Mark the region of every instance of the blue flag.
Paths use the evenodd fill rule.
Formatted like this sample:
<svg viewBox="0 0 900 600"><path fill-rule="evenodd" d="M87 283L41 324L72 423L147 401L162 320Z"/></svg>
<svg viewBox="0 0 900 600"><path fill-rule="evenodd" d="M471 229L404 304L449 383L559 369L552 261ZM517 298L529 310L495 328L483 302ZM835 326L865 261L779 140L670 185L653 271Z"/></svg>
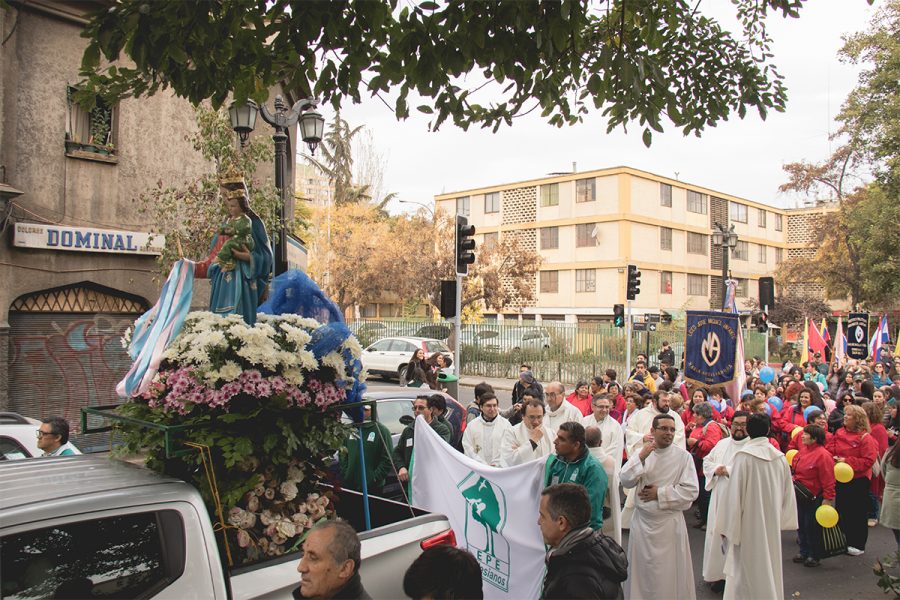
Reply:
<svg viewBox="0 0 900 600"><path fill-rule="evenodd" d="M707 311L687 311L684 378L706 385L722 385L733 381L743 365L736 365L737 342L740 334L739 319L738 314Z"/></svg>

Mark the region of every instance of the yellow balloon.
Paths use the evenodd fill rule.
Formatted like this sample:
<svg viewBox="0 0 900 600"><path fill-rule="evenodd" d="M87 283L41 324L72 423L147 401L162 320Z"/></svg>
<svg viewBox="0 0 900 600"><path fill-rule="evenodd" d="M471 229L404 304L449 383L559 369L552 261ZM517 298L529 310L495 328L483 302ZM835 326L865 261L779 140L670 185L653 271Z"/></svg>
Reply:
<svg viewBox="0 0 900 600"><path fill-rule="evenodd" d="M799 426L796 426L791 433L791 438L795 437L800 434L803 430L803 428Z"/></svg>
<svg viewBox="0 0 900 600"><path fill-rule="evenodd" d="M796 449L792 449L788 450L785 456L787 461L789 465L792 465L794 459L798 453L799 451Z"/></svg>
<svg viewBox="0 0 900 600"><path fill-rule="evenodd" d="M832 528L838 523L839 517L838 513L832 506L822 505L816 511L815 517L817 522L824 528Z"/></svg>
<svg viewBox="0 0 900 600"><path fill-rule="evenodd" d="M843 483L847 483L851 481L854 477L854 473L853 469L849 464L845 463L836 463L834 468L835 472L835 477L837 481Z"/></svg>

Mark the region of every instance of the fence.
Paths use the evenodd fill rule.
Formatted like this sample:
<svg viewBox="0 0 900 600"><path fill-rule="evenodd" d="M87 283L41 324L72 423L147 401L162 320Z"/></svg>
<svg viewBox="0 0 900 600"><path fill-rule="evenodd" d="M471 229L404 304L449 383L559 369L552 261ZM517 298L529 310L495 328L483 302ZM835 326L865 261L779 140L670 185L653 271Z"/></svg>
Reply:
<svg viewBox="0 0 900 600"><path fill-rule="evenodd" d="M512 379L517 378L520 364L529 364L539 381L557 380L570 383L585 381L611 367L619 373L626 373L626 344L625 329L615 327L610 323L567 323L551 321L515 321L509 320L463 325L460 341L463 375ZM400 319L355 320L349 325L364 347L384 337L431 337L449 342L453 326L451 321ZM679 363L683 354L685 330L682 324L657 324L657 332L632 332L632 362L638 353L648 354L651 364L658 364L657 355L664 340L669 342ZM745 357L764 356L765 334L744 330Z"/></svg>

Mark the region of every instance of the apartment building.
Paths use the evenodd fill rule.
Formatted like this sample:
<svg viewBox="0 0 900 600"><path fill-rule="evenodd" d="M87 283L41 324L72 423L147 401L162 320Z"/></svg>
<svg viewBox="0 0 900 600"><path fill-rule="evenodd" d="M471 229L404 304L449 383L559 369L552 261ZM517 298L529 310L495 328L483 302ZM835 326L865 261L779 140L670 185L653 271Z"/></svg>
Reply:
<svg viewBox="0 0 900 600"><path fill-rule="evenodd" d="M722 248L711 243L715 222L733 228L739 239L730 259L730 272L738 281L737 300L739 308L745 309L749 298L758 298L758 279L771 274L786 255L788 214L786 210L632 168L623 166L592 171L571 173L438 195L435 199L437 209L466 215L476 227L478 243L490 244L507 235L517 236L524 247L538 251L545 260L533 284L536 299L510 306L502 316L577 321L611 319L614 303L625 303L626 265L637 264L642 274L640 294L632 304L634 314L663 311L675 315L687 309L719 309L722 304Z"/></svg>

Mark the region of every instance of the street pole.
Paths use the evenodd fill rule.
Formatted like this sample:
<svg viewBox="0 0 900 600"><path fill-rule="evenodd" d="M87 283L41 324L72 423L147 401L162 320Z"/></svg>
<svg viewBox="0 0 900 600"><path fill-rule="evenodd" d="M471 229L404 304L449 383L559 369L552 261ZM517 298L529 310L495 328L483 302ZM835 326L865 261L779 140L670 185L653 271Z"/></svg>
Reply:
<svg viewBox="0 0 900 600"><path fill-rule="evenodd" d="M629 373L631 362L632 329L632 300L626 300L626 339L626 357L625 374ZM629 378L625 375L625 382Z"/></svg>
<svg viewBox="0 0 900 600"><path fill-rule="evenodd" d="M766 327L764 345L764 361L767 367L768 366L769 360L769 354L768 335L769 327L768 314L768 305L763 305L763 311L766 316Z"/></svg>
<svg viewBox="0 0 900 600"><path fill-rule="evenodd" d="M461 369L461 346L460 342L461 334L461 306L462 294L463 276L458 274L456 276L455 312L454 323L455 336L454 334L454 355L455 371L459 379L462 376Z"/></svg>
<svg viewBox="0 0 900 600"><path fill-rule="evenodd" d="M723 243L722 249L723 255L723 265L721 289L722 291L722 305L721 310L725 311L725 301L727 297L727 284L726 286L729 263L729 259L728 255L729 251L729 247L727 243Z"/></svg>
<svg viewBox="0 0 900 600"><path fill-rule="evenodd" d="M281 200L279 214L279 237L275 259L275 275L279 275L287 271L287 252L286 209L287 197L284 179L286 148L288 137L283 127L275 125L276 133L272 136L275 148L275 185L279 192ZM280 95L276 100L276 111L279 107Z"/></svg>

